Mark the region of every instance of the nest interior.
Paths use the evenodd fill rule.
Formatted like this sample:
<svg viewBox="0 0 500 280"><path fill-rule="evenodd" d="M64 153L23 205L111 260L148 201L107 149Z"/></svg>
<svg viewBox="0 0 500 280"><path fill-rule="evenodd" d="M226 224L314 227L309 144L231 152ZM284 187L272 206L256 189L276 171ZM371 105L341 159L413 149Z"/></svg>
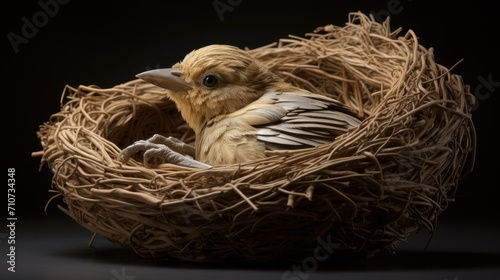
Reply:
<svg viewBox="0 0 500 280"><path fill-rule="evenodd" d="M303 37L290 37L273 44L248 51L289 82L300 87L338 99L365 117L362 124L329 144L310 149L270 152L266 159L238 165L218 166L205 170L192 169L170 164L163 164L150 168L133 159L126 163L119 159L120 150L137 140L146 139L156 133L176 137L186 142L193 142L194 136L162 89L138 80L103 89L95 86L66 87L59 111L37 131L43 147L42 162L46 162L53 173L53 191L63 198L62 210L87 229L114 242L131 247L138 255L146 257L166 257L194 261L244 260L258 261L310 254L319 242L328 241L322 248L327 254L359 254L371 256L380 252L391 252L414 231L424 228L433 231L439 215L453 198L459 180L472 169L475 149L475 134L470 114L474 99L460 77L434 61L433 49L421 46L411 30L400 36L401 28L392 32L388 21L380 23L360 13L351 13L345 26L324 26Z"/></svg>

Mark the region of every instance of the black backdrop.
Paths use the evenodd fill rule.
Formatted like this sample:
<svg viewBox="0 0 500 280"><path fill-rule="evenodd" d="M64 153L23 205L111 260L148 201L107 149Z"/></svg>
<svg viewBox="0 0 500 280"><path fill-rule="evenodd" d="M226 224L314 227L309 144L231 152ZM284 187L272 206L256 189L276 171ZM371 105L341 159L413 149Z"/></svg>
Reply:
<svg viewBox="0 0 500 280"><path fill-rule="evenodd" d="M463 58L463 62L455 68L454 73L461 74L478 98L478 105L473 116L477 129L478 145L475 171L461 182L455 203L450 206L443 217L498 220L498 154L494 133L498 127L494 109L500 98L496 95L500 90L499 45L497 41L499 34L498 16L493 5L486 1L451 2L447 3L404 0L364 1L279 1L271 2L243 0L175 1L112 1L96 3L74 0L69 1L43 0L39 1L5 1L1 2L2 68L0 94L2 101L2 160L5 168L16 168L17 214L23 218L43 216L43 208L50 196L51 174L45 165L39 173L39 158L32 158L31 153L41 149L36 133L40 124L48 120L50 115L58 111L61 93L66 83L73 86L95 84L105 88L133 79L135 74L150 68L167 67L182 59L188 51L214 42L253 48L276 41L291 34L302 36L320 26L329 24L344 25L349 12L361 11L381 19L390 15L392 28L414 29L422 45L435 48L435 56L438 63L450 67ZM53 204L49 208L49 215L60 215Z"/></svg>

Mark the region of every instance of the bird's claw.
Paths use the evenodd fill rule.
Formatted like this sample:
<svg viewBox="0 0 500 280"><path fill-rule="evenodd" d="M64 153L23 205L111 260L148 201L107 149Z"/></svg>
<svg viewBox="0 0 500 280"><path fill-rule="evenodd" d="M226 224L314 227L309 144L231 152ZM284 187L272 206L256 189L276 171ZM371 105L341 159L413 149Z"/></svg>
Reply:
<svg viewBox="0 0 500 280"><path fill-rule="evenodd" d="M146 167L153 165L164 163L170 163L189 167L202 168L207 168L212 166L195 160L189 155L185 155L171 149L170 147L178 149L184 152L190 153L192 147L175 138L171 137L166 138L160 135L156 135L146 140L139 140L122 150L119 157L126 163L134 154L141 153L143 158L143 162Z"/></svg>
<svg viewBox="0 0 500 280"><path fill-rule="evenodd" d="M155 159L159 159L161 161L155 163L164 163L171 153L176 153L166 146L161 144L152 143L147 140L140 140L122 150L120 154L121 159L126 162L134 155L140 153L142 154L143 160L145 166L149 167L151 162Z"/></svg>

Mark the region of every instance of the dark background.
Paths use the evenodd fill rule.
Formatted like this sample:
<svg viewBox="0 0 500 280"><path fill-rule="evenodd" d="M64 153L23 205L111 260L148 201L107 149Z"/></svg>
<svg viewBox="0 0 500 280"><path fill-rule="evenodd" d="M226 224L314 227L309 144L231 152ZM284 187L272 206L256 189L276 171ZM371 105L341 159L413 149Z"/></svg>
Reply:
<svg viewBox="0 0 500 280"><path fill-rule="evenodd" d="M110 87L133 79L135 74L151 68L168 67L182 59L187 52L213 42L253 48L274 42L290 34L301 36L327 24L344 25L349 12L360 11L382 19L391 14L391 27L403 27L403 34L409 29L415 30L422 45L434 48L436 61L449 68L463 58L465 60L452 71L461 75L478 99L478 107L472 112L478 138L476 165L473 173L460 182L456 200L442 215L441 221L481 221L499 226L498 150L494 133L498 128L496 112L499 100L497 94L500 90L499 28L497 8L487 1L452 2L448 3L412 0L360 1L279 1L271 2L244 0L237 1L217 0L221 3L237 3L220 17L213 5L214 1L119 1L97 2L73 0L58 5L58 10L51 15L15 51L9 39L10 32L22 36L23 16L33 24L33 16L43 10L37 1L4 1L0 4L2 37L1 84L3 132L1 145L4 168L16 168L16 211L18 219L27 223L62 217L55 203L48 206L48 217L44 212L45 205L50 197L51 173L45 165L39 172L40 158L32 158L31 153L42 149L36 135L39 125L48 120L51 114L58 112L61 93L66 83L73 86L94 84L104 87ZM56 1L42 0L43 4ZM484 85L484 81L490 81L489 86Z"/></svg>

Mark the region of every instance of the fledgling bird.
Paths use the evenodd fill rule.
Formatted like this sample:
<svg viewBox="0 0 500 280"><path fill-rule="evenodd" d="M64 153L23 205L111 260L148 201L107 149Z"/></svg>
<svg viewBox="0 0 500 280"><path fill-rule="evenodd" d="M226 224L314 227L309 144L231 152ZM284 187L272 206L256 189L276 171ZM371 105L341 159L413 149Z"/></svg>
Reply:
<svg viewBox="0 0 500 280"><path fill-rule="evenodd" d="M210 45L190 52L181 62L173 64L172 68L151 70L137 75L141 79L166 89L168 97L175 102L182 116L195 133L195 146L191 147L174 138L157 135L147 140L138 141L123 150L121 155L126 161L134 153L142 151L145 163L156 156L167 162L193 167L204 168L216 165L241 163L266 157L265 150L294 149L313 147L328 143L351 128L358 126L362 118L338 101L321 95L312 93L287 83L244 50L228 45Z"/></svg>

